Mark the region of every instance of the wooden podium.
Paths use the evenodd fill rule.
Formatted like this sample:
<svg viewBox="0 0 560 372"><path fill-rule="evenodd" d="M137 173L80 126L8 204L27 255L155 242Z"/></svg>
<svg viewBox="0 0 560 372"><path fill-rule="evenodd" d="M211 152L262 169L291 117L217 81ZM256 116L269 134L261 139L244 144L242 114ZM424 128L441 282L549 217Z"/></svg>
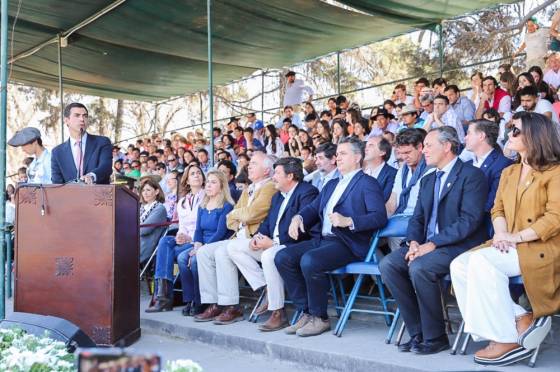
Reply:
<svg viewBox="0 0 560 372"><path fill-rule="evenodd" d="M137 196L125 187L105 185L66 184L68 185L23 186L18 189L16 200L15 275L15 294L14 311L56 316L66 319L76 324L99 345L128 345L140 338L139 269L139 206Z"/></svg>

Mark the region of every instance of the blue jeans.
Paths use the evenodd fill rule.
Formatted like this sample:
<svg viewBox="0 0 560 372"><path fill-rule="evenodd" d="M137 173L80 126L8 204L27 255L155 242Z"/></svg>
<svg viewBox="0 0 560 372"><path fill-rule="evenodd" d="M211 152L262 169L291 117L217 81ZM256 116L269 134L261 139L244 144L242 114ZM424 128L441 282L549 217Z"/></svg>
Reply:
<svg viewBox="0 0 560 372"><path fill-rule="evenodd" d="M178 254L177 260L180 272L180 278L183 291L183 301L188 303L192 301L197 304L201 304L198 273L196 255L189 256L189 254L193 248L192 247ZM189 258L190 260L190 267L189 264Z"/></svg>
<svg viewBox="0 0 560 372"><path fill-rule="evenodd" d="M176 259L179 264L178 257L181 253L190 251L192 249L193 245L189 243L180 245L177 244L174 236L165 236L158 242L158 249L156 257L155 279L165 279L173 283L173 266ZM185 293L189 290L185 288L185 284L189 284L181 280L183 291L183 298L185 301ZM192 301L192 299L188 299L187 301ZM192 284L187 286L192 286Z"/></svg>

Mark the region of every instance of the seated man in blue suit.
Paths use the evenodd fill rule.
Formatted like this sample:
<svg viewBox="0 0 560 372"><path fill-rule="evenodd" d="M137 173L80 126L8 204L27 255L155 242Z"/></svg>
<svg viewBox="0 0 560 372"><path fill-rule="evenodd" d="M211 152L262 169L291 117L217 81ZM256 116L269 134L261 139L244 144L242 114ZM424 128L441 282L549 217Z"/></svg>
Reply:
<svg viewBox="0 0 560 372"><path fill-rule="evenodd" d="M412 351L418 354L433 354L449 348L449 342L446 334L440 295L439 280L449 273L449 267L452 260L465 251L485 241L488 235L483 223L488 186L482 171L458 159L460 144L455 128L443 126L431 130L425 138L423 151L427 165L436 167L436 171L424 177L421 182L419 198L409 223L406 239L407 246L404 246L385 257L380 264L380 269L383 280L393 295L399 307L411 340L399 346L399 351Z"/></svg>
<svg viewBox="0 0 560 372"><path fill-rule="evenodd" d="M499 126L494 122L486 120L476 120L469 123L467 134L465 138L466 145L466 149L472 152L475 156L474 160L466 162L482 170L487 180L489 193L484 207L485 215L485 223L490 236L493 236L493 231L490 213L493 206L502 171L514 162L504 156L501 149L497 144L497 140L499 133Z"/></svg>
<svg viewBox="0 0 560 372"><path fill-rule="evenodd" d="M308 241L295 244L277 253L275 263L284 281L288 294L302 315L295 325L286 328L285 333L304 337L318 335L330 329L330 324L327 313L329 282L327 272L350 263L363 260L367 254L372 234L387 223L383 194L378 182L374 178L367 175L361 170L364 153L364 143L356 138L345 138L338 144L336 161L341 177L328 182L314 201L293 217L289 229L289 235L294 239L298 239L300 235L318 223L321 230L321 237Z"/></svg>
<svg viewBox="0 0 560 372"><path fill-rule="evenodd" d="M370 137L366 143L364 163L364 172L372 177L376 178L381 187L382 188L385 202L389 200L397 172L397 170L386 163L391 158L392 147L388 140L381 136L373 136L375 137Z"/></svg>
<svg viewBox="0 0 560 372"><path fill-rule="evenodd" d="M228 254L254 290L267 286L267 295L265 301L256 311L256 315L262 315L271 309L272 313L267 322L259 326L260 331L274 331L284 328L289 325L284 307L284 299L285 293L283 281L274 263L274 258L278 252L296 242L310 239L312 233L318 237L318 230L310 231L310 234L301 234L294 240L288 234L288 229L293 216L305 206L311 204L318 194L318 190L310 184L303 181L304 174L301 160L294 157L286 157L278 160L274 165L274 174L272 178L278 191L272 198L270 209L267 216L260 225L258 230L251 240L248 246L244 244L232 244L228 246ZM258 262L263 263L261 268Z"/></svg>
<svg viewBox="0 0 560 372"><path fill-rule="evenodd" d="M109 184L112 171L112 149L111 142L108 137L94 135L86 133L88 122L88 112L86 107L80 103L71 103L64 108L64 121L68 128L70 136L69 140L55 147L52 151L51 163L52 175L52 182L55 184L62 184L75 180L79 180L89 184Z"/></svg>

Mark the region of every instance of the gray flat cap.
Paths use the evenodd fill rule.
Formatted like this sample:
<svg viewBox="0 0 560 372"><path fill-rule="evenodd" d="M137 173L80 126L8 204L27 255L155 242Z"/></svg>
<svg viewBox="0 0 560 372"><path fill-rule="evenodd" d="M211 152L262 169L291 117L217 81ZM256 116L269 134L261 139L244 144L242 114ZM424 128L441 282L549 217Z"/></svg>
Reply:
<svg viewBox="0 0 560 372"><path fill-rule="evenodd" d="M37 128L31 127L27 127L15 133L15 135L8 141L8 145L16 147L24 145L30 143L35 140L41 138L41 133Z"/></svg>

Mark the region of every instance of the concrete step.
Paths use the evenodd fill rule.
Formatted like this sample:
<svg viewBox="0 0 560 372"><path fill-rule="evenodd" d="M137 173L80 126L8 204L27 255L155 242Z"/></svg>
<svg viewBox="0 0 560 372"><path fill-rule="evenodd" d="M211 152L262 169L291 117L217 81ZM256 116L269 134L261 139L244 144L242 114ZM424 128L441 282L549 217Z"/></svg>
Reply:
<svg viewBox="0 0 560 372"><path fill-rule="evenodd" d="M315 368L349 372L354 371L464 371L489 370L472 362L472 353L485 345L471 342L466 355L451 355L447 352L422 357L411 353L399 353L394 344L386 345L384 341L387 329L381 316L366 315L369 319L363 320L363 314L351 320L341 338L334 336L330 332L319 336L308 338L286 335L282 331L269 333L259 332L256 324L245 321L226 326L218 326L211 323L195 323L191 317L182 317L179 307L170 312L147 314L143 310L147 305L147 301L142 301L141 325L143 329L151 333L175 337L186 340L201 342L229 350L239 350L301 365L305 365ZM537 365L539 371L557 371L560 364L560 346L548 341L542 346ZM506 368L508 371L535 371L528 367L526 362L521 362ZM332 328L336 323L336 318L331 318ZM506 370L505 368L492 368L496 371ZM263 322L267 317L261 317Z"/></svg>

